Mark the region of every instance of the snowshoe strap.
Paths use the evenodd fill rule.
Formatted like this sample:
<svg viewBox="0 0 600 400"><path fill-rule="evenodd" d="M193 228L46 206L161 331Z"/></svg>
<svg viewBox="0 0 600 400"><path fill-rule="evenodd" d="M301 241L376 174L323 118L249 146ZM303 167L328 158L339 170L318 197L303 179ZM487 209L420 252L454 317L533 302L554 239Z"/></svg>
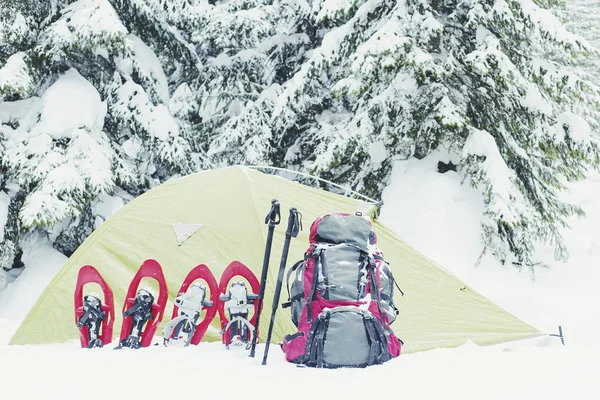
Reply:
<svg viewBox="0 0 600 400"><path fill-rule="evenodd" d="M88 325L94 322L98 323L102 321L106 318L106 314L100 309L97 309L93 307L88 307L84 314L80 318L77 325L78 328L82 328L84 325Z"/></svg>
<svg viewBox="0 0 600 400"><path fill-rule="evenodd" d="M124 339L123 340L117 348L118 349L125 347L133 349L138 349L142 347L142 345L140 341L140 337L136 336L131 336L131 335Z"/></svg>
<svg viewBox="0 0 600 400"><path fill-rule="evenodd" d="M140 301L136 300L134 304L130 309L126 310L123 314L125 317L129 317L135 314L141 314L144 319L149 321L153 319L154 317L151 312L152 310L152 305L150 304L149 306L145 304Z"/></svg>
<svg viewBox="0 0 600 400"><path fill-rule="evenodd" d="M192 324L192 321L185 315L181 315L177 317L168 322L164 327L162 331L163 338L166 340L171 339L175 330L179 323L187 321Z"/></svg>
<svg viewBox="0 0 600 400"><path fill-rule="evenodd" d="M175 304L182 313L182 310L193 310L197 313L200 313L204 307L213 307L214 303L210 300L202 299L200 303L194 302L186 298L180 297L175 299Z"/></svg>
<svg viewBox="0 0 600 400"><path fill-rule="evenodd" d="M230 321L228 323L223 329L220 334L223 334L228 331L231 325L235 322L240 322L247 326L250 331L250 332L254 332L255 328L248 320L242 317L238 316L236 316Z"/></svg>
<svg viewBox="0 0 600 400"><path fill-rule="evenodd" d="M84 298L83 310L85 311L78 321L77 326L78 328L82 328L86 324L89 328L94 323L98 324L99 323L106 319L106 315L102 309L102 304L101 300L97 297L93 295L86 295Z"/></svg>
<svg viewBox="0 0 600 400"><path fill-rule="evenodd" d="M101 348L105 345L104 344L101 339L97 338L95 339L91 339L86 347L87 348L89 349L94 348Z"/></svg>

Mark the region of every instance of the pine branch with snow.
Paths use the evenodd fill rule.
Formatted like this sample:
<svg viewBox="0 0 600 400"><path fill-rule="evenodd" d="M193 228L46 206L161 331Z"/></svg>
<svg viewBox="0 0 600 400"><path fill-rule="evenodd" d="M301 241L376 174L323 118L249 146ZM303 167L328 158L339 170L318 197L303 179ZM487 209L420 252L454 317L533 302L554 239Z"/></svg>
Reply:
<svg viewBox="0 0 600 400"><path fill-rule="evenodd" d="M45 92L39 103L39 121L29 131L18 127L8 138L3 162L8 170L8 176L18 185L31 191L27 197L20 215L25 227L34 226L50 226L69 217L76 217L85 203L99 194L111 192L113 185L111 175L112 156L107 138L101 130L106 109L94 87L74 70L70 70Z"/></svg>
<svg viewBox="0 0 600 400"><path fill-rule="evenodd" d="M2 68L0 68L0 99L10 100L15 99L26 98L34 94L35 86L35 80L31 75L31 71L29 67L26 53L19 52L10 56Z"/></svg>
<svg viewBox="0 0 600 400"><path fill-rule="evenodd" d="M18 222L23 230L44 227L58 248L68 255L99 223L94 203L121 190L135 196L176 175L232 164L269 164L315 174L377 198L386 186L395 162L444 150L465 182L479 189L486 205L482 225L482 248L505 262L531 265L536 244L553 243L558 259L567 256L557 229L582 210L560 199L566 181L580 179L590 167L600 166L596 136L600 127L600 92L594 67L598 52L590 42L568 31L552 13L566 18L562 7L553 0L535 2L530 0L398 1L386 0L240 0L212 2L205 0L91 0L38 2L10 0L0 14L0 140L5 183L18 186L24 196ZM100 166L92 172L86 170L91 164Z"/></svg>
<svg viewBox="0 0 600 400"><path fill-rule="evenodd" d="M321 44L293 78L283 86L283 92L275 111L275 138L288 148L285 158L275 157L276 162L315 173L377 197L386 185L393 161L412 157L423 158L436 148L443 148L462 159L460 174L482 191L486 204L486 219L482 227L483 246L503 261L533 265L532 253L536 243L554 243L558 259L567 256L558 229L570 215L580 215L583 211L558 199L566 179L579 179L589 167L597 166L597 144L591 137L588 123L577 116L582 103L598 104L600 96L594 84L564 69L570 56L585 57L589 49L581 38L566 31L550 13L527 0L488 3L484 1L444 2L409 1L401 3L372 0L363 2L325 2L316 21L326 33ZM490 138L485 154L473 153L467 149L474 135ZM550 52L564 56L544 59ZM580 112L586 118L592 113Z"/></svg>
<svg viewBox="0 0 600 400"><path fill-rule="evenodd" d="M0 47L3 51L0 66L0 133L4 150L1 160L7 182L18 186L25 195L18 213L19 229L23 234L29 230L41 228L49 232L56 247L68 255L96 228L97 215L90 206L97 198L111 195L118 184L136 195L177 173L196 170L201 161L192 151L190 130L185 121L180 124L169 112L170 94L169 85L160 61L152 49L125 28L115 10L107 0L79 0L68 4L58 1L40 5L18 2L9 4L10 12L3 12L0 21ZM19 247L6 243L0 245L3 254L16 256Z"/></svg>

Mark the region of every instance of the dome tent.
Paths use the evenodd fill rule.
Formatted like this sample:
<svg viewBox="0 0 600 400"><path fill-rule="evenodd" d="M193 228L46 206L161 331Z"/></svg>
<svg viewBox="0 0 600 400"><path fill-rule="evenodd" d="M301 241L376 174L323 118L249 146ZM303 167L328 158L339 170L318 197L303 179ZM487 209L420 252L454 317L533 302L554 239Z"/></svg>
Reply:
<svg viewBox="0 0 600 400"><path fill-rule="evenodd" d="M236 166L202 172L166 182L131 201L95 230L67 261L38 299L11 340L11 344L37 344L66 342L80 337L73 316L73 293L79 268L87 263L98 269L114 292L116 316L114 330L118 335L122 320L119 314L129 283L144 260L151 258L157 260L162 266L169 290L169 300L165 314L170 315L176 293L188 272L198 264L206 264L218 280L229 263L236 259L248 266L259 277L261 272L267 229L264 219L274 197L281 202L282 222L275 230L263 310L269 315L284 241L288 209L295 206L303 215L304 229L297 238L292 239L288 259L288 268L295 261L301 259L308 245L308 225L320 215L331 212L354 212L364 208L364 202L308 186L273 175L264 174L254 169ZM410 247L374 218L372 226L378 237L378 244L405 294L394 293L400 314L391 327L404 342L403 353L462 345L468 340L481 345L537 336L542 333L502 309L470 288L463 282ZM271 341L278 344L285 335L296 331L287 310L279 310ZM202 341L220 341L219 322L216 317ZM260 342L266 337L269 318L263 317L260 326ZM159 327L158 333L169 319L165 317ZM373 218L375 207L370 207Z"/></svg>

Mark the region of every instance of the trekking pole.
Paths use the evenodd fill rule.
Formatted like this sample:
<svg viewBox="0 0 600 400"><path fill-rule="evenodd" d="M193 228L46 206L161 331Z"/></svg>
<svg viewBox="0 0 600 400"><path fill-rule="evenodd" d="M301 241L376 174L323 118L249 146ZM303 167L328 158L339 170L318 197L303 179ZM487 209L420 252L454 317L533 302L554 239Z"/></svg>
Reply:
<svg viewBox="0 0 600 400"><path fill-rule="evenodd" d="M279 270L275 291L273 299L272 311L264 353L262 365L266 365L268 354L269 346L272 334L276 312L278 306L285 268L287 260L291 237L296 237L302 228L301 221L301 213L298 212L297 209L292 207L289 212L288 224Z"/></svg>
<svg viewBox="0 0 600 400"><path fill-rule="evenodd" d="M268 233L267 237L262 269L256 319L256 326L252 340L250 354L249 356L253 358L255 355L255 349L258 338L258 330L264 295L265 290L270 256L273 236L275 225L280 224L280 202L276 199L272 199L271 204L271 208L265 219L265 224L268 224Z"/></svg>

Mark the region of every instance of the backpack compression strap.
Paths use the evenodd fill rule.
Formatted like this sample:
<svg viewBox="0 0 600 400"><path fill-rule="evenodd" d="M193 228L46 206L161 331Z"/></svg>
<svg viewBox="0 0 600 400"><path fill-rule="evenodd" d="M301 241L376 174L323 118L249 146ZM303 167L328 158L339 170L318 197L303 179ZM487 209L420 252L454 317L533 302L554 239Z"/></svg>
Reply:
<svg viewBox="0 0 600 400"><path fill-rule="evenodd" d="M327 313L326 315L321 315L313 321L308 336L309 340L307 340L305 354L300 363L312 367L323 368L323 358L326 333L330 322L331 314ZM360 367L372 365L381 364L391 359L388 349L388 342L382 327L374 317L361 313L366 334L370 345L369 358L366 364L355 365Z"/></svg>
<svg viewBox="0 0 600 400"><path fill-rule="evenodd" d="M370 343L369 365L380 364L391 359L390 355L389 355L387 339L383 330L380 324L372 318L364 318L365 327L369 337Z"/></svg>
<svg viewBox="0 0 600 400"><path fill-rule="evenodd" d="M316 291L318 283L318 267L317 263L322 264L322 259L324 255L325 248L319 248L314 250L312 254L312 258L314 259L312 280L311 285L310 293L306 300L307 318L307 322L310 322L312 319L312 301L316 299Z"/></svg>
<svg viewBox="0 0 600 400"><path fill-rule="evenodd" d="M308 336L304 358L300 363L309 366L316 366L320 363L322 367L322 356L324 341L324 332L326 332L330 317L328 313L326 316L316 318L312 323ZM319 330L320 336L315 337L317 330ZM325 327L319 329L323 323Z"/></svg>

